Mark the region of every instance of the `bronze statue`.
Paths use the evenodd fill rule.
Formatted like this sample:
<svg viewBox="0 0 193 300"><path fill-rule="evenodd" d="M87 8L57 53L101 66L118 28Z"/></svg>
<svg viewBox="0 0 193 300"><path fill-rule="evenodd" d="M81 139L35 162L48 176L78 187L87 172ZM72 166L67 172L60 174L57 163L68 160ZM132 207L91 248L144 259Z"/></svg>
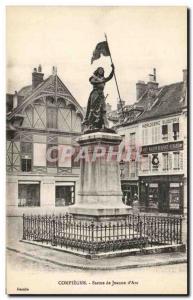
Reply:
<svg viewBox="0 0 193 300"><path fill-rule="evenodd" d="M90 94L88 101L86 115L83 124L86 128L85 132L100 131L100 130L114 132L114 131L107 128L108 124L107 125L106 112L106 108L104 92L105 83L112 79L112 78L114 74L114 66L112 63L112 70L109 76L105 78L104 75L104 70L101 66L94 72L93 76L91 76L89 80L92 85L93 85L93 89L91 93Z"/></svg>

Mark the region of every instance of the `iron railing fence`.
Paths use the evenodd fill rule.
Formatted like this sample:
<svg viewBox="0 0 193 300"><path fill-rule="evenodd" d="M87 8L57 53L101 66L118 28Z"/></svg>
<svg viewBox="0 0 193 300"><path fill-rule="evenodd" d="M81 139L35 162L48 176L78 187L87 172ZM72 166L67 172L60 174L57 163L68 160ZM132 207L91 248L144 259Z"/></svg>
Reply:
<svg viewBox="0 0 193 300"><path fill-rule="evenodd" d="M63 215L23 215L23 240L28 240L50 244L53 246L58 246L62 248L73 249L80 251L91 253L98 253L122 250L126 249L151 247L157 245L163 245L182 244L182 217L168 217L140 215L129 214L125 220L121 220L105 222L88 221L78 220L71 215L67 214Z"/></svg>

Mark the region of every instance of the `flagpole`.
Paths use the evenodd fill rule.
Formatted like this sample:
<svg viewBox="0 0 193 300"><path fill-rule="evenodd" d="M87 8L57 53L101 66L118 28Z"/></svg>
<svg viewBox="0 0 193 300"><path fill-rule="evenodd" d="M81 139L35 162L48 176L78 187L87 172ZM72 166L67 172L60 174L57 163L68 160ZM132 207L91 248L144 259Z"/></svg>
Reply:
<svg viewBox="0 0 193 300"><path fill-rule="evenodd" d="M118 84L115 72L114 70L114 77L115 81L118 94L120 103L121 104L121 108L123 117L124 117L124 113L123 109L122 102L120 95ZM107 39L107 35L105 34L104 33L106 41L108 45L109 51L111 62L114 66L113 62L110 50L109 44Z"/></svg>

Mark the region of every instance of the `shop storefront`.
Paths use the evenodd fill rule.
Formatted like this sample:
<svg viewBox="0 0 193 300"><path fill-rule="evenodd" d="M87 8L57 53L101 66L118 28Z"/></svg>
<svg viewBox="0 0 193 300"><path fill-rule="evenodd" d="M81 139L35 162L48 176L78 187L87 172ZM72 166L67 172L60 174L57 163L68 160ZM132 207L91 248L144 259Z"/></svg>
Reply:
<svg viewBox="0 0 193 300"><path fill-rule="evenodd" d="M132 205L133 202L135 198L135 194L136 195L138 196L138 181L121 180L121 185L123 196L123 200L124 204L128 205Z"/></svg>
<svg viewBox="0 0 193 300"><path fill-rule="evenodd" d="M183 192L184 186L183 179L183 175L165 175L163 176L144 176L139 178L139 194L140 206L146 211L155 211L167 213L172 213L181 214L183 211Z"/></svg>

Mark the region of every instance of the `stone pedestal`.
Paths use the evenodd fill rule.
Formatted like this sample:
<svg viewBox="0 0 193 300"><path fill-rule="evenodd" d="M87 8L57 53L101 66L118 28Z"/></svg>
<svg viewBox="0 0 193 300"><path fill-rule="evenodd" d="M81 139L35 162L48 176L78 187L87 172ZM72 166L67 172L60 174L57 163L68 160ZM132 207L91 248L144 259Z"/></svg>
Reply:
<svg viewBox="0 0 193 300"><path fill-rule="evenodd" d="M117 157L118 155L119 145L121 141L121 137L114 133L97 132L82 135L78 140L80 147L80 155L82 156L80 166L80 184L79 197L75 205L70 208L70 213L86 219L98 219L96 220L107 218L121 218L127 215L131 208L123 204L122 199L119 162Z"/></svg>

